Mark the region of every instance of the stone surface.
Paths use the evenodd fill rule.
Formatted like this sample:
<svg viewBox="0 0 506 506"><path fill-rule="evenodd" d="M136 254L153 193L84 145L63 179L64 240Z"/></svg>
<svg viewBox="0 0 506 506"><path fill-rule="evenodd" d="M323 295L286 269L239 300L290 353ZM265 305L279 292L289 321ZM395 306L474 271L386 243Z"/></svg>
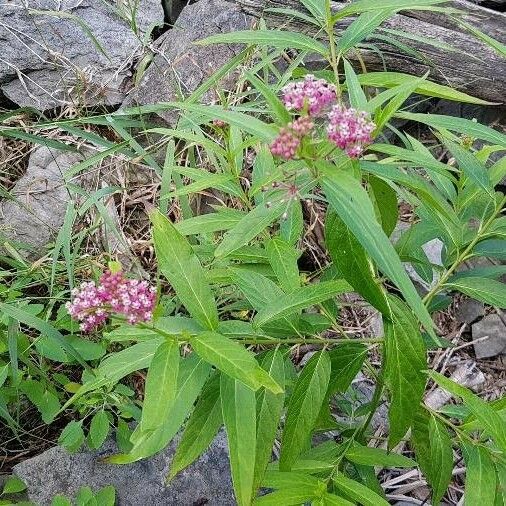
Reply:
<svg viewBox="0 0 506 506"><path fill-rule="evenodd" d="M174 442L165 450L152 458L127 465L115 465L102 463L101 458L116 452L115 444L111 439L97 452L83 452L71 455L61 448L55 447L14 467L14 473L27 483L29 497L38 506L49 506L54 495L62 493L73 498L81 486L88 485L95 491L107 485L113 485L116 490L118 506L201 506L232 506L236 504L233 495L229 469L226 436L220 432L208 451L197 461L173 479L168 486L165 483L175 446Z"/></svg>
<svg viewBox="0 0 506 506"><path fill-rule="evenodd" d="M476 321L480 317L484 316L485 312L484 304L482 302L472 299L464 299L459 305L456 311L455 315L458 321L462 323L470 324Z"/></svg>
<svg viewBox="0 0 506 506"><path fill-rule="evenodd" d="M251 19L239 10L238 6L223 0L201 0L196 3L185 7L178 18L176 25L155 42L157 54L145 73L138 87L133 90L124 102L123 107L152 104L171 101L190 94L203 82L241 50L241 46L223 44L204 46L194 45L195 41L215 34L247 29L251 23ZM158 113L169 124L174 125L179 117L176 111L162 111ZM203 98L204 103L212 103L218 99L215 90L209 90ZM234 79L226 79L219 85L222 91L234 84Z"/></svg>
<svg viewBox="0 0 506 506"><path fill-rule="evenodd" d="M62 105L92 105L97 104L114 105L122 102L131 72L132 60L142 52L142 36L153 23L162 24L164 17L162 5L159 0L148 0L117 2L109 0L27 0L12 2L3 2L0 11L0 88L6 97L21 106L30 106L43 110ZM137 36L129 25L133 15L138 32ZM137 4L135 16L132 9Z"/></svg>
<svg viewBox="0 0 506 506"><path fill-rule="evenodd" d="M18 181L10 193L14 199L0 201L0 238L7 239L15 244L17 249L21 249L21 253L32 259L43 256L46 252L46 247L56 236L63 224L67 205L71 196L64 182L63 175L67 169L82 160L82 156L76 153L62 152L44 147L40 147L33 151L29 159L27 172Z"/></svg>
<svg viewBox="0 0 506 506"><path fill-rule="evenodd" d="M478 358L484 358L493 357L501 353L506 353L506 326L500 316L496 314L490 314L478 322L472 325L472 336L473 340L489 337L473 344L477 359Z"/></svg>

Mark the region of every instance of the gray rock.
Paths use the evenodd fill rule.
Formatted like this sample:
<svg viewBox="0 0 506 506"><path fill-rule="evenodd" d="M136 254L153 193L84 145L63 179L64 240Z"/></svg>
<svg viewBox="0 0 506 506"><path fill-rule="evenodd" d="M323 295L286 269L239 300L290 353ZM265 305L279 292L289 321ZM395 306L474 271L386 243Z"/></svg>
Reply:
<svg viewBox="0 0 506 506"><path fill-rule="evenodd" d="M457 309L455 315L458 321L464 323L470 324L476 321L480 317L484 316L485 312L484 304L482 302L472 299L464 299Z"/></svg>
<svg viewBox="0 0 506 506"><path fill-rule="evenodd" d="M110 0L26 0L15 2L3 2L0 12L0 87L6 97L21 106L30 106L43 110L63 105L86 106L99 104L114 105L122 102L131 73L132 60L142 52L142 38L150 25L163 23L164 15L160 0L148 0L117 2ZM138 34L134 33L130 25L134 15ZM42 11L54 11L51 15ZM134 4L137 8L132 15Z"/></svg>
<svg viewBox="0 0 506 506"><path fill-rule="evenodd" d="M176 25L155 42L157 54L145 73L138 87L133 90L124 102L123 107L153 104L171 101L189 95L203 82L239 52L242 46L224 44L204 46L195 45L194 42L214 34L247 29L251 23L251 18L241 12L237 5L223 0L201 0L196 3L185 7L178 18ZM161 111L157 113L170 125L175 125L178 115L176 111ZM218 96L214 90L209 90L201 100L206 103L216 102ZM219 84L221 91L233 85L235 80L229 77Z"/></svg>
<svg viewBox="0 0 506 506"><path fill-rule="evenodd" d="M66 210L71 195L64 182L63 174L70 167L82 160L82 156L76 153L62 152L44 147L40 147L33 152L29 159L27 171L18 181L11 191L12 200L5 200L0 202L0 237L11 241L21 248L21 253L32 259L43 256L47 246L56 236L63 223Z"/></svg>
<svg viewBox="0 0 506 506"><path fill-rule="evenodd" d="M107 485L113 485L116 490L118 506L188 506L205 504L211 506L232 506L236 504L233 494L229 470L227 444L225 434L220 432L206 453L193 464L179 474L167 486L166 479L176 444L172 443L169 447L152 458L127 465L114 465L101 462L101 458L116 452L117 448L111 439L97 452L86 451L71 455L61 448L56 447L15 466L14 471L27 484L29 499L39 506L50 505L52 497L60 492L72 498L81 486L89 486L95 491Z"/></svg>
<svg viewBox="0 0 506 506"><path fill-rule="evenodd" d="M475 352L477 358L484 358L493 357L501 353L506 353L506 326L500 316L496 314L490 314L478 322L472 325L472 336L473 340L488 337L473 344Z"/></svg>

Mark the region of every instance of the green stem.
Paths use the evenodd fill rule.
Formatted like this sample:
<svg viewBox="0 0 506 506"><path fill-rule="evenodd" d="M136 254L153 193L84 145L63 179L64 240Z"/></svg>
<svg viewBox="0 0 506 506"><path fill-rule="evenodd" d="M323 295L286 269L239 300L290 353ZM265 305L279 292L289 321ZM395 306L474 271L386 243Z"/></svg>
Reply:
<svg viewBox="0 0 506 506"><path fill-rule="evenodd" d="M376 379L376 383L371 402L370 410L369 411L368 416L364 423L360 428L357 434L357 438L361 439L365 433L371 423L381 401L383 394L384 389L385 365L385 346L383 343L382 349L382 353L383 359L381 365L381 369L379 374Z"/></svg>
<svg viewBox="0 0 506 506"><path fill-rule="evenodd" d="M483 236L496 218L501 213L503 208L506 204L506 197L504 197L495 211L479 230L475 237L461 253L450 267L441 277L435 285L426 295L423 299L423 301L427 306L434 296L439 292L450 277L455 271L470 255L477 243L483 239Z"/></svg>
<svg viewBox="0 0 506 506"><path fill-rule="evenodd" d="M334 73L336 81L336 85L337 95L338 101L341 102L341 92L338 66L340 57L336 52L336 48L334 28L334 24L332 21L332 15L330 6L330 2L327 2L327 25L326 29L329 41L330 51L330 59L329 61Z"/></svg>

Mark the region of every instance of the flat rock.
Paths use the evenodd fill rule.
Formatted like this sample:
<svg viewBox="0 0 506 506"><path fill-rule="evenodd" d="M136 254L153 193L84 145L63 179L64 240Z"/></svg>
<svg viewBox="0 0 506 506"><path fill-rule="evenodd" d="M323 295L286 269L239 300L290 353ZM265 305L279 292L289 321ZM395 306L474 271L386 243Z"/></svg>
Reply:
<svg viewBox="0 0 506 506"><path fill-rule="evenodd" d="M145 73L139 85L132 91L124 102L123 107L153 104L172 101L189 95L201 84L239 52L243 46L222 44L205 46L194 45L196 41L216 34L248 29L251 24L251 18L240 11L238 5L222 0L201 0L196 3L186 6L180 14L174 27L159 38L155 43L157 54ZM156 113L172 126L177 122L178 112L167 110ZM204 103L215 103L218 98L216 91L211 89L201 98ZM219 85L221 91L226 91L227 86L233 86L235 81L232 76L224 79Z"/></svg>
<svg viewBox="0 0 506 506"><path fill-rule="evenodd" d="M456 311L455 315L458 321L462 323L470 324L474 322L485 314L485 308L483 303L479 301L472 299L464 299L459 305Z"/></svg>
<svg viewBox="0 0 506 506"><path fill-rule="evenodd" d="M107 485L113 485L116 490L117 502L118 506L196 506L205 504L212 506L232 506L236 504L233 494L229 469L226 436L221 431L206 453L199 459L173 479L168 486L165 482L176 444L172 443L162 452L149 459L126 465L114 465L101 462L101 458L117 452L114 441L109 439L100 450L95 452L85 451L71 455L59 447L54 447L38 456L18 464L14 469L15 474L27 483L29 499L39 506L50 506L52 497L60 493L73 498L81 486L89 486L95 491Z"/></svg>
<svg viewBox="0 0 506 506"><path fill-rule="evenodd" d="M21 106L29 106L44 110L59 106L117 105L123 101L132 72L132 60L142 52L142 38L152 24L161 24L165 20L161 0L140 0L136 2L136 9L132 10L133 2L118 2L110 0L27 0L14 2L3 2L0 11L0 89L7 98ZM135 18L136 34L131 26L131 17Z"/></svg>
<svg viewBox="0 0 506 506"><path fill-rule="evenodd" d="M46 252L48 244L55 239L64 222L64 218L71 195L65 184L63 175L66 170L83 159L80 154L71 152L63 152L45 147L38 147L30 156L26 173L19 179L10 193L13 199L0 201L0 238L11 241L21 253L31 259L43 256Z"/></svg>
<svg viewBox="0 0 506 506"><path fill-rule="evenodd" d="M497 356L501 353L506 353L506 326L500 316L496 314L490 314L478 322L472 325L472 336L473 340L487 337L488 338L474 343L474 349L477 358L485 358Z"/></svg>

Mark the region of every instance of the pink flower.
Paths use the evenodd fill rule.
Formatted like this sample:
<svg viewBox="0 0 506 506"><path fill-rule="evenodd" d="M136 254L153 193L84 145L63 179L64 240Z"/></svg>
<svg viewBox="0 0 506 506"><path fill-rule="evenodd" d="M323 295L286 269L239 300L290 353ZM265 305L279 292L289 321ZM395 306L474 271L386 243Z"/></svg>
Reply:
<svg viewBox="0 0 506 506"><path fill-rule="evenodd" d="M270 149L272 154L288 160L294 158L303 136L307 135L314 128L314 124L310 117L306 116L303 116L290 123L285 127L280 130L279 134L271 144Z"/></svg>
<svg viewBox="0 0 506 506"><path fill-rule="evenodd" d="M131 324L150 320L155 306L156 290L145 281L125 278L123 272L112 273L108 271L101 276L98 285L93 282L86 282L81 284L80 288L72 291L73 301L67 303L66 307L72 318L81 321L80 327L82 331L88 333L104 324L109 316L113 314L123 314Z"/></svg>
<svg viewBox="0 0 506 506"><path fill-rule="evenodd" d="M313 116L319 115L324 108L336 100L336 87L323 79L317 79L309 73L302 82L290 83L283 88L283 102L287 109L291 110L302 111L306 106L309 114Z"/></svg>
<svg viewBox="0 0 506 506"><path fill-rule="evenodd" d="M347 108L341 105L335 105L329 115L329 124L327 128L327 132L330 140L351 157L356 158L362 154L364 147L372 142L372 134L376 125L370 119L368 115L365 111L357 111L352 108Z"/></svg>

